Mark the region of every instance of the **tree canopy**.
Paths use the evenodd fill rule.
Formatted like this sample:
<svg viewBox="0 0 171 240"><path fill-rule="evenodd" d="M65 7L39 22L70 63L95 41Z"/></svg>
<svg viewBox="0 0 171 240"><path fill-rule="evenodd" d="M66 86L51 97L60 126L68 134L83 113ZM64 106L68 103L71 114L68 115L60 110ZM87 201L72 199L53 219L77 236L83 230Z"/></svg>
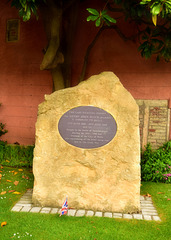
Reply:
<svg viewBox="0 0 171 240"><path fill-rule="evenodd" d="M171 61L171 0L99 0L100 3L104 2L103 9L86 8L89 14L87 21L95 21L95 27L99 28L99 31L88 50L89 52L94 44L97 38L103 30L111 28L115 29L120 36L126 39L135 40L135 39L139 41L139 47L138 49L143 57L148 58L155 54L158 62L162 58L167 62ZM62 17L65 10L70 8L77 3L81 1L87 1L85 0L9 0L12 6L17 8L19 12L19 16L23 18L23 21L28 21L31 17L32 14L38 17L38 8L40 11L44 19L46 32L48 40L48 43L42 63L40 67L42 69L51 69L52 75L57 73L58 85L60 81L60 88L63 88L62 77L60 66L64 61L63 49L61 47L60 27L62 24ZM118 13L120 18L122 18L126 21L135 23L137 29L136 34L128 38L118 27L117 23ZM81 80L83 80L85 74L82 74ZM75 15L75 12L71 13Z"/></svg>

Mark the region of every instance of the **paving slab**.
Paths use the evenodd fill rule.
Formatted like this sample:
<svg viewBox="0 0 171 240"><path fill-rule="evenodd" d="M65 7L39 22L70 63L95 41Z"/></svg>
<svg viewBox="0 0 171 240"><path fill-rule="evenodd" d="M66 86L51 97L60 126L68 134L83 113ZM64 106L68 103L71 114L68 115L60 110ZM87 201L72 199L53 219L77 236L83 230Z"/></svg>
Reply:
<svg viewBox="0 0 171 240"><path fill-rule="evenodd" d="M143 215L141 214L133 214L133 218L136 219L143 219Z"/></svg>
<svg viewBox="0 0 171 240"><path fill-rule="evenodd" d="M143 200L145 200L145 197L141 195L140 197L140 201Z"/></svg>
<svg viewBox="0 0 171 240"><path fill-rule="evenodd" d="M148 212L153 213L157 213L157 210L153 209L142 209L142 212Z"/></svg>
<svg viewBox="0 0 171 240"><path fill-rule="evenodd" d="M21 200L17 203L20 204L26 205L24 204L30 204L30 201L25 201Z"/></svg>
<svg viewBox="0 0 171 240"><path fill-rule="evenodd" d="M141 207L153 207L153 204L151 202L150 204L148 203L146 204L141 204Z"/></svg>
<svg viewBox="0 0 171 240"><path fill-rule="evenodd" d="M150 215L143 215L145 221L146 220L152 220L152 216Z"/></svg>
<svg viewBox="0 0 171 240"><path fill-rule="evenodd" d="M32 207L32 210L31 208L30 212L35 213L36 213L40 212L41 208L42 207Z"/></svg>
<svg viewBox="0 0 171 240"><path fill-rule="evenodd" d="M19 211L22 212L29 212L30 211L32 207L30 206L25 206Z"/></svg>
<svg viewBox="0 0 171 240"><path fill-rule="evenodd" d="M75 216L76 212L76 209L69 209L68 212L68 216ZM84 215L84 214L83 213L83 215Z"/></svg>
<svg viewBox="0 0 171 240"><path fill-rule="evenodd" d="M81 217L85 215L85 210L77 210L76 215L77 217Z"/></svg>
<svg viewBox="0 0 171 240"><path fill-rule="evenodd" d="M93 216L94 215L94 211L89 210L88 212L87 210L86 216Z"/></svg>
<svg viewBox="0 0 171 240"><path fill-rule="evenodd" d="M33 205L30 203L26 203L24 204L19 202L14 206L23 206L21 207L25 206L30 207Z"/></svg>
<svg viewBox="0 0 171 240"><path fill-rule="evenodd" d="M141 203L142 205L151 204L152 204L152 201L142 200Z"/></svg>
<svg viewBox="0 0 171 240"><path fill-rule="evenodd" d="M146 200L151 200L151 197L145 197Z"/></svg>
<svg viewBox="0 0 171 240"><path fill-rule="evenodd" d="M104 215L104 217L107 217L112 218L113 216L112 212L105 212Z"/></svg>
<svg viewBox="0 0 171 240"><path fill-rule="evenodd" d="M20 198L23 200L30 200L32 197L30 195L26 195L25 197L25 195Z"/></svg>
<svg viewBox="0 0 171 240"><path fill-rule="evenodd" d="M132 214L123 214L123 218L129 219L133 219L133 218Z"/></svg>
<svg viewBox="0 0 171 240"><path fill-rule="evenodd" d="M113 213L113 218L123 218L123 214L121 213Z"/></svg>
<svg viewBox="0 0 171 240"><path fill-rule="evenodd" d="M153 210L151 209L155 210L157 209L153 206L148 207L150 206L142 206L141 204L141 209Z"/></svg>
<svg viewBox="0 0 171 240"><path fill-rule="evenodd" d="M23 206L17 206L15 205L11 210L11 211L20 212L20 210L21 210Z"/></svg>
<svg viewBox="0 0 171 240"><path fill-rule="evenodd" d="M103 213L99 211L97 211L96 213L95 211L95 216L98 217L102 217Z"/></svg>
<svg viewBox="0 0 171 240"><path fill-rule="evenodd" d="M49 213L53 214L57 214L59 210L58 208L51 208L51 212Z"/></svg>
<svg viewBox="0 0 171 240"><path fill-rule="evenodd" d="M43 207L40 212L41 213L46 213L46 214L50 213L51 209L52 208L44 207Z"/></svg>
<svg viewBox="0 0 171 240"><path fill-rule="evenodd" d="M156 212L151 212L143 211L143 213L142 211L143 215L149 215L154 216L158 216L158 213Z"/></svg>

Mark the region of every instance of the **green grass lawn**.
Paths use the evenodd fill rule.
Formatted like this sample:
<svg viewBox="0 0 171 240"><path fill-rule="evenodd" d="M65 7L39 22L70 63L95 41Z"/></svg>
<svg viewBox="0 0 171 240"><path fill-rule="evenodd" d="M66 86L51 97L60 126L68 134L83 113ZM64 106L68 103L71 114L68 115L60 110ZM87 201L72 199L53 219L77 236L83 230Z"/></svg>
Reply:
<svg viewBox="0 0 171 240"><path fill-rule="evenodd" d="M7 224L3 227L0 226L0 240L18 239L50 240L65 240L69 239L76 240L131 240L171 240L171 199L171 184L153 183L150 182L142 183L141 194L151 194L153 202L157 209L162 222L139 220L113 219L108 218L88 217L72 217L64 216L60 217L56 214L25 213L10 212L10 210L15 203L27 189L32 188L33 180L33 175L29 169L22 169L5 167L0 169L0 192L0 223L7 222Z"/></svg>

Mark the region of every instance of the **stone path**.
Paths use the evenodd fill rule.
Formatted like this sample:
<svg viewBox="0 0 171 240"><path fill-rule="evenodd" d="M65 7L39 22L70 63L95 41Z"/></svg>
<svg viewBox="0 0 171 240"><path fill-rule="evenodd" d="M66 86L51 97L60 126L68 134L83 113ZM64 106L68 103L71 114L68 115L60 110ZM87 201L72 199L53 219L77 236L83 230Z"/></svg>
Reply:
<svg viewBox="0 0 171 240"><path fill-rule="evenodd" d="M83 210L69 209L67 215L70 216L80 217L83 216L92 216L103 217L114 218L133 219L148 220L161 221L160 217L158 215L157 211L153 205L151 198L152 197L148 197L140 196L141 213L137 214L124 214L120 213L104 212L97 211L95 212L91 210ZM10 211L21 212L44 213L49 214L59 214L60 212L60 208L40 207L34 207L32 203L32 189L29 189L14 206Z"/></svg>

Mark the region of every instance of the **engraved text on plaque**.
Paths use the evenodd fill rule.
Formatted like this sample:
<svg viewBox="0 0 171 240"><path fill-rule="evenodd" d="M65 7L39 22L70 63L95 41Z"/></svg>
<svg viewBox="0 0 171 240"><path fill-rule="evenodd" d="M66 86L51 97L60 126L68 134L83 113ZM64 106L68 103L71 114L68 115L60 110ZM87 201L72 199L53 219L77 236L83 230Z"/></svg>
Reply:
<svg viewBox="0 0 171 240"><path fill-rule="evenodd" d="M90 149L100 147L107 144L113 139L115 135L117 130L117 126L115 120L111 114L102 109L96 107L90 106L81 106L72 109L63 114L59 121L58 126L59 132L63 139L70 144L80 148Z"/></svg>

